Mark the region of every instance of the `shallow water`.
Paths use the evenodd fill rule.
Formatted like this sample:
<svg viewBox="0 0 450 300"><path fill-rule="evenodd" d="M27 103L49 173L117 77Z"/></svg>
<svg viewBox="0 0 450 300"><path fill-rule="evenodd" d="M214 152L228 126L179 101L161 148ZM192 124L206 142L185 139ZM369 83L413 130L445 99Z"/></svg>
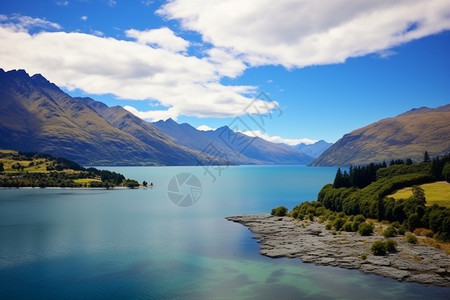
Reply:
<svg viewBox="0 0 450 300"><path fill-rule="evenodd" d="M225 216L244 213L269 212L274 206L285 205L290 208L302 201L315 199L320 188L335 177L336 168L315 168L299 166L239 166L205 173L202 167L112 167L107 169L123 173L127 177L154 183L153 189L125 190L23 189L0 189L0 298L55 299L134 298L138 299L161 298L208 299L212 298L253 299L291 299L295 298L322 299L398 299L449 298L450 289L429 287L408 283L402 283L383 277L363 274L358 271L304 264L299 259L272 259L259 255L257 243L245 227L225 220ZM172 203L168 194L168 184L179 173L188 173L198 178L201 186L197 186L194 206L182 208ZM178 194L185 195L190 190L182 187Z"/></svg>

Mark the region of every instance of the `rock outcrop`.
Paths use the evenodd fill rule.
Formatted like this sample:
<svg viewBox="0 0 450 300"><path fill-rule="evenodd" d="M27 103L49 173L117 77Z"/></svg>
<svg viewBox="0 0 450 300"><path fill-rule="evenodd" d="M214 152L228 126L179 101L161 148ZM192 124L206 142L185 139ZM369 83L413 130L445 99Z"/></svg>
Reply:
<svg viewBox="0 0 450 300"><path fill-rule="evenodd" d="M408 243L403 235L393 238L397 243L397 252L382 256L373 256L370 250L372 243L376 240L385 239L382 235L363 236L353 232L343 232L333 235L331 231L325 229L324 225L317 222L302 223L290 217L277 217L266 214L246 215L227 217L227 220L243 224L256 234L256 238L260 244L260 254L273 258L282 257L299 258L305 263L309 263L353 269L358 269L365 273L372 273L402 281L407 281L430 285L450 287L450 256L441 250L429 245L415 244Z"/></svg>

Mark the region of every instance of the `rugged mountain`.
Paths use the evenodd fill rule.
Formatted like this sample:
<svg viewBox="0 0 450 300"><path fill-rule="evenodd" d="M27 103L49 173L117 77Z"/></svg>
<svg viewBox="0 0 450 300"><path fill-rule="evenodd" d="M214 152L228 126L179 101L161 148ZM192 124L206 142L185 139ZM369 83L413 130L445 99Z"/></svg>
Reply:
<svg viewBox="0 0 450 300"><path fill-rule="evenodd" d="M165 135L157 129L120 108L109 108L105 106L96 110L91 107L95 104L85 99L72 98L42 76L38 74L31 77L23 70L5 72L0 68L0 148L27 151L45 152L57 156L63 156L83 164L108 164L121 165L126 164L187 165L195 165L200 160L204 160L209 157L197 151L178 146L173 139ZM96 103L98 108L102 104Z"/></svg>
<svg viewBox="0 0 450 300"><path fill-rule="evenodd" d="M323 140L320 140L313 144L307 144L301 143L297 145L293 146L293 148L298 150L299 151L312 157L315 158L319 157L322 153L332 145L332 143L329 143Z"/></svg>
<svg viewBox="0 0 450 300"><path fill-rule="evenodd" d="M371 162L380 162L384 160L389 161L393 159L401 159L410 158L416 161L423 159L423 154L425 150L432 156L441 155L450 152L450 104L436 108L428 108L424 107L412 110L392 118L387 118L351 132L345 135L310 164L316 166L344 166L365 164Z"/></svg>
<svg viewBox="0 0 450 300"><path fill-rule="evenodd" d="M179 124L171 119L164 121L160 121L153 123L156 127L182 144L186 146L221 158L237 164L308 164L313 158L296 150L289 146L282 144L278 144L269 142L257 137L251 137L238 132L234 132L227 126L222 127L215 130L205 131L198 130L188 124Z"/></svg>
<svg viewBox="0 0 450 300"><path fill-rule="evenodd" d="M186 147L179 143L174 139L167 135L151 124L130 113L121 106L109 107L103 103L89 98L76 98L88 105L113 126L129 134L153 149L155 154L159 159L167 160L166 165L195 165L201 162L206 162L211 160L212 158L205 154L190 147Z"/></svg>

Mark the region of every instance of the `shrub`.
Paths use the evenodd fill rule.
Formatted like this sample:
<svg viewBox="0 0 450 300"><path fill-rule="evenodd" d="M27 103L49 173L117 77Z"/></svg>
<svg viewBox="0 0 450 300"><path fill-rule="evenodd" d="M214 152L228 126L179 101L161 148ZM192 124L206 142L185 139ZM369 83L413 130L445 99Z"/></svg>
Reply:
<svg viewBox="0 0 450 300"><path fill-rule="evenodd" d="M345 232L350 232L354 231L352 225L353 223L348 221L342 226L342 230L347 231Z"/></svg>
<svg viewBox="0 0 450 300"><path fill-rule="evenodd" d="M358 232L363 236L367 236L372 234L373 232L373 225L370 224L366 222L359 224Z"/></svg>
<svg viewBox="0 0 450 300"><path fill-rule="evenodd" d="M288 210L287 209L287 208L283 206L279 206L279 207L272 209L271 214L271 215L276 216L284 216L286 215Z"/></svg>
<svg viewBox="0 0 450 300"><path fill-rule="evenodd" d="M361 223L365 222L366 219L363 215L359 214L360 215L356 215L353 220L357 222Z"/></svg>
<svg viewBox="0 0 450 300"><path fill-rule="evenodd" d="M315 208L311 206L309 206L306 211L306 214L310 215L308 214L313 214L314 216L315 212Z"/></svg>
<svg viewBox="0 0 450 300"><path fill-rule="evenodd" d="M406 231L406 230L405 226L402 225L398 228L397 233L400 235L404 235Z"/></svg>
<svg viewBox="0 0 450 300"><path fill-rule="evenodd" d="M394 222L390 224L393 226L393 227L398 229L399 227L400 229L400 223L397 221Z"/></svg>
<svg viewBox="0 0 450 300"><path fill-rule="evenodd" d="M391 225L389 226L388 226L386 230L383 233L384 237L393 237L397 234L397 230Z"/></svg>
<svg viewBox="0 0 450 300"><path fill-rule="evenodd" d="M391 252L395 252L397 251L396 246L397 246L397 242L396 241L392 239L388 239L385 243L385 246L387 251L393 253Z"/></svg>
<svg viewBox="0 0 450 300"><path fill-rule="evenodd" d="M354 232L358 231L359 227L360 224L362 224L356 221L353 221L352 224L352 231Z"/></svg>
<svg viewBox="0 0 450 300"><path fill-rule="evenodd" d="M335 219L333 223L333 227L337 230L340 230L345 223L346 223L346 219L340 217L336 219Z"/></svg>
<svg viewBox="0 0 450 300"><path fill-rule="evenodd" d="M326 230L331 230L332 228L332 223L330 222L328 222L325 227Z"/></svg>
<svg viewBox="0 0 450 300"><path fill-rule="evenodd" d="M380 240L376 240L378 241L373 242L371 248L372 253L377 256L382 256L386 254L386 246L384 242Z"/></svg>
<svg viewBox="0 0 450 300"><path fill-rule="evenodd" d="M319 207L317 207L315 211L315 214L318 216L324 215L326 211L325 207L321 206Z"/></svg>
<svg viewBox="0 0 450 300"><path fill-rule="evenodd" d="M408 242L414 244L416 244L418 241L416 236L410 233L409 232L406 236L407 243Z"/></svg>

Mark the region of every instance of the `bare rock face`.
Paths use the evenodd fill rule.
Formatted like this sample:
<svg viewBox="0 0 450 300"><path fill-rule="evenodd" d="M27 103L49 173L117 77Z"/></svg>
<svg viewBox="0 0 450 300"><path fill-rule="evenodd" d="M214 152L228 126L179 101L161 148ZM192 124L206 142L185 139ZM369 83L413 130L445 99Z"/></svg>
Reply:
<svg viewBox="0 0 450 300"><path fill-rule="evenodd" d="M375 256L371 254L370 247L375 240L385 239L382 235L361 236L357 233L349 232L343 232L333 235L330 231L326 230L324 225L317 222L310 222L306 225L290 217L277 217L266 214L246 215L227 217L227 220L242 224L250 229L253 233L257 234L256 238L260 244L260 254L274 258L280 257L299 258L305 263L309 263L353 269L358 269L363 272L376 274L402 281L407 281L430 285L450 287L450 256L439 249L427 245L409 244L403 236L393 238L397 243L397 252L382 256Z"/></svg>

